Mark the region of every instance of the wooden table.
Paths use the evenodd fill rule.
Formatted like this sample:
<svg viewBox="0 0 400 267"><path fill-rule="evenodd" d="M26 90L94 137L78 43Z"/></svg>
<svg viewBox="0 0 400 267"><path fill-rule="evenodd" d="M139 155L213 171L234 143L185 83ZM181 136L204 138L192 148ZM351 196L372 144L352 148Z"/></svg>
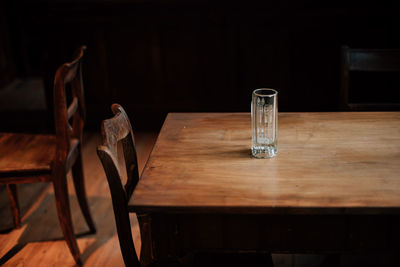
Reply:
<svg viewBox="0 0 400 267"><path fill-rule="evenodd" d="M388 251L399 248L400 230L400 112L352 113L279 113L278 155L271 159L256 159L251 157L251 122L249 113L173 113L168 115L141 178L129 203L130 211L149 216L149 233L144 237L151 241L153 257L179 256L188 251L205 249L220 250L265 250L273 252L301 252Z"/></svg>

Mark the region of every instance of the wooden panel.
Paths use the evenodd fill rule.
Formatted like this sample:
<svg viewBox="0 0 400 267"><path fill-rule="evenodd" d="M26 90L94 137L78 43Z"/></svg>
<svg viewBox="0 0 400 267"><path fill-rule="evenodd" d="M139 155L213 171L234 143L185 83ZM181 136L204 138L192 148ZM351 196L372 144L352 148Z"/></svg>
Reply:
<svg viewBox="0 0 400 267"><path fill-rule="evenodd" d="M399 244L389 242L393 233L393 228L400 216L342 215L274 215L202 214L166 214L154 216L156 224L162 222L169 231L164 232L161 240L167 239L171 245L167 248L172 255L197 250L216 250L267 251L275 253L327 253L381 251L395 251L399 248Z"/></svg>
<svg viewBox="0 0 400 267"><path fill-rule="evenodd" d="M278 148L278 157L266 160L255 159L250 156L251 133L250 124L250 114L242 113L196 113L170 114L167 118L146 168L130 202L131 209L137 211L179 211L186 212L195 211L286 213L370 213L399 212L400 194L400 182L398 178L400 171L400 113L279 113Z"/></svg>
<svg viewBox="0 0 400 267"><path fill-rule="evenodd" d="M173 111L248 111L250 91L259 87L275 87L280 93L280 108L284 111L334 111L339 109L340 67L340 46L386 48L400 46L398 34L399 27L396 4L368 3L352 1L328 2L283 0L279 1L222 1L205 3L201 1L188 2L182 1L66 1L43 1L31 4L24 3L23 14L16 5L13 12L20 18L25 39L24 45L33 73L40 73L40 61L49 74L47 83L51 86L54 68L79 45L85 44L89 47L84 70L87 98L88 128L96 129L106 115L105 108L115 102L122 104L136 127L158 129L167 113Z"/></svg>
<svg viewBox="0 0 400 267"><path fill-rule="evenodd" d="M211 110L218 111L235 110L237 106L236 100L239 87L235 81L237 60L236 56L235 29L229 22L213 14L204 17L201 12L192 12L189 14L174 17L168 16L164 17L168 22L163 24L161 31L161 52L164 60L162 64L165 83L161 89L159 98L157 102L166 110L185 111L198 111Z"/></svg>
<svg viewBox="0 0 400 267"><path fill-rule="evenodd" d="M7 17L4 10L4 4L2 0L0 3L0 40L1 38L0 45L0 91L4 87L8 85L15 79L16 75L15 64L13 60L12 54L11 43L8 24L7 21Z"/></svg>
<svg viewBox="0 0 400 267"><path fill-rule="evenodd" d="M291 66L290 53L286 53L290 50L290 32L288 22L276 14L272 14L266 18L257 16L241 23L239 27L240 43L240 48L239 53L240 57L239 66L240 88L239 95L240 111L250 111L250 99L253 90L259 88L271 88L276 89L279 93L279 108L283 110L290 110L293 105L297 106L295 100L299 98L300 90L291 92L290 86Z"/></svg>

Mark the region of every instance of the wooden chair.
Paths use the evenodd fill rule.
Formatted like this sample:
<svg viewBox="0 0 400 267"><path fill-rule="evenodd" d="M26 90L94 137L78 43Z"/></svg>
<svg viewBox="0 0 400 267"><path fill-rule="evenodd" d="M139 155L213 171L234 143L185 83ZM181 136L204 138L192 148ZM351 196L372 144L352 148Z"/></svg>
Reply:
<svg viewBox="0 0 400 267"><path fill-rule="evenodd" d="M97 147L97 153L101 161L106 174L112 198L113 207L121 251L126 266L142 266L136 253L132 236L131 227L128 208L127 204L139 180L139 175L136 151L133 132L130 123L129 119L123 108L117 104L113 104L111 108L115 116L102 122L101 128L103 143ZM118 158L118 143L121 143L124 157L127 179L125 186L123 182L122 172ZM143 246L141 256L143 265L151 264L151 259L145 258ZM140 220L139 222L142 228L141 232L145 231L143 224Z"/></svg>
<svg viewBox="0 0 400 267"><path fill-rule="evenodd" d="M136 253L131 230L128 207L128 202L139 180L139 175L135 145L134 136L129 119L123 108L118 104L113 104L111 108L114 117L103 121L101 126L102 140L102 145L98 145L97 152L105 171L110 188L115 218L121 251L126 266L160 266L158 262L152 262L152 256L151 248L148 246L150 242L147 238L149 237L148 218L145 216L138 217L142 241L143 240L140 261ZM194 266L273 266L271 255L267 253L239 254L238 253L196 253L189 262ZM118 143L122 144L123 154L127 179L125 185L123 183L123 178L118 155ZM160 265L165 266L180 266L179 262L171 260L171 261Z"/></svg>
<svg viewBox="0 0 400 267"><path fill-rule="evenodd" d="M82 212L91 232L95 232L95 226L90 213L85 192L82 164L82 137L85 113L85 109L81 69L81 63L86 47L82 46L77 52L75 59L70 63L66 63L59 67L56 73L54 81L54 108L56 135L29 134L9 133L0 134L0 145L2 153L0 155L0 184L6 184L12 208L15 227L20 228L20 213L19 209L16 184L38 182L52 182L53 184L59 221L66 241L75 261L78 265L82 264L79 251L73 229L68 196L67 177L68 170L72 170L72 174L77 197ZM67 91L70 91L71 103L67 106Z"/></svg>
<svg viewBox="0 0 400 267"><path fill-rule="evenodd" d="M351 87L351 80L357 75L363 74L361 80L368 85L369 78L374 75L391 74L400 75L400 49L355 49L344 45L341 49L341 110L361 111L376 110L400 110L400 95L398 89L389 89L391 91L384 91L388 89L384 87L384 78L379 84L379 88L367 88L368 86L357 91ZM354 96L360 99L360 100L354 99Z"/></svg>

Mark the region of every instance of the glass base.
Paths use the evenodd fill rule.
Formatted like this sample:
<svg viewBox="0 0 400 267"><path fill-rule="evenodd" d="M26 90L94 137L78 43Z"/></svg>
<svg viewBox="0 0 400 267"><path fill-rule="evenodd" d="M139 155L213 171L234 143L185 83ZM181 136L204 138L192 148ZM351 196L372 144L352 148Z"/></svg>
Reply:
<svg viewBox="0 0 400 267"><path fill-rule="evenodd" d="M251 150L252 150L252 156L256 158L271 158L276 156L277 154L277 147L273 145L266 145L264 146L253 146Z"/></svg>

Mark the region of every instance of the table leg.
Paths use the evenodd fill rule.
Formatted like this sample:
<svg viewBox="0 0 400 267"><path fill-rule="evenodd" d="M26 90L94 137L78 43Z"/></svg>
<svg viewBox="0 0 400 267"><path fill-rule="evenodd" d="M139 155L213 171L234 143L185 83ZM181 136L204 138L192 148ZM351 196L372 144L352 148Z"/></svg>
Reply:
<svg viewBox="0 0 400 267"><path fill-rule="evenodd" d="M146 266L155 261L156 259L154 254L152 234L152 230L151 228L152 222L151 216L148 214L137 214L140 229L141 239L142 245L141 243L140 260L142 266Z"/></svg>

